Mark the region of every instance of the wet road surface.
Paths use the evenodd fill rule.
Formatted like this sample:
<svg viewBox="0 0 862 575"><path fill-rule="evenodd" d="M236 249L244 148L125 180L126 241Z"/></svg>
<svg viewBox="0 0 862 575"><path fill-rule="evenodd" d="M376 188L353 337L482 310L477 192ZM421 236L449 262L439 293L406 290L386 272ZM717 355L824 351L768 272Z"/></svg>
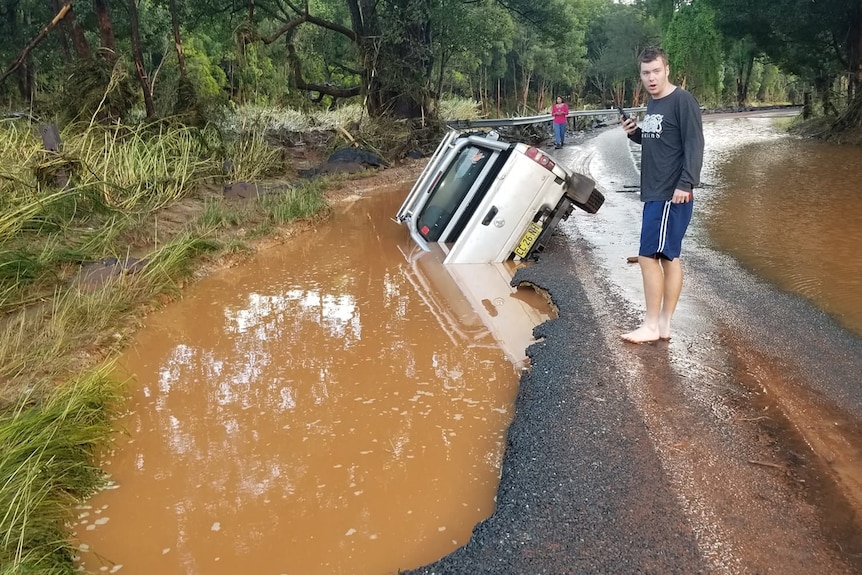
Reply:
<svg viewBox="0 0 862 575"><path fill-rule="evenodd" d="M545 252L539 264L519 271L515 278L545 288L559 308L559 317L538 327L535 333L544 338L528 350L533 368L522 380L509 433L495 514L477 526L469 543L440 561L410 573L729 573L833 574L862 572L860 417L862 413L862 341L800 296L783 292L741 268L732 258L713 249L704 235L695 234L686 246L686 282L671 341L637 346L621 342L618 336L639 323L642 314L640 273L625 260L635 253L640 207L636 194L614 193L638 180L621 130L610 130L581 146L563 151L575 169L592 174L609 199L595 219L576 212Z"/></svg>

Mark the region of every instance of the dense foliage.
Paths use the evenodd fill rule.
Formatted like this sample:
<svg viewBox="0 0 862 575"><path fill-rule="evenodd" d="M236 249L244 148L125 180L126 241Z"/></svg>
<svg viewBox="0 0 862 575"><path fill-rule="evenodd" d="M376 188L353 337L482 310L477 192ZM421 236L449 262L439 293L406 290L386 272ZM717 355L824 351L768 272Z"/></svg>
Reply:
<svg viewBox="0 0 862 575"><path fill-rule="evenodd" d="M536 112L547 108L554 95L565 95L573 105L605 107L643 103L634 60L641 47L659 43L668 49L675 81L693 91L706 106L800 102L810 92L824 113L837 114L858 95L862 72L862 9L856 0L638 0L624 3L611 0L549 0L541 4L524 0L306 0L303 4L287 0L113 0L73 1L0 0L0 95L8 109L67 120L127 120L135 114L158 118L180 113L188 123L200 123L231 103L298 108L332 107L344 101L361 102L371 115L391 114L400 117L425 117L437 115L441 98L451 95L475 99L487 115Z"/></svg>

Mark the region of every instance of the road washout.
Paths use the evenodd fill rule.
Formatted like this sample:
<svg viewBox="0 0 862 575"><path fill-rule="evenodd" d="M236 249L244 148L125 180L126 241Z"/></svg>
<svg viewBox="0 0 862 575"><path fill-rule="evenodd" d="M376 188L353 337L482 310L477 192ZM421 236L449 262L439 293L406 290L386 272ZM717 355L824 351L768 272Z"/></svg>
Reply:
<svg viewBox="0 0 862 575"><path fill-rule="evenodd" d="M440 561L409 573L854 573L860 570L859 520L852 485L857 460L848 446L859 445L860 392L852 385L862 366L861 342L802 299L774 289L704 243L693 246L679 323L682 327L671 342L635 346L621 342L617 336L639 319L639 278L635 266L615 274L626 266L624 238L638 214L638 203L609 198L620 209L603 209L594 225L603 229L603 241L579 227L586 217L565 224L536 265L520 270L513 281L532 284L548 292L560 315L534 330L541 340L528 349L532 367L522 378L504 458L495 514L476 527L469 543ZM589 174L591 164L609 151L601 147L615 137L599 135L566 157L576 169ZM827 447L845 446L841 462L815 446L812 437L820 437ZM831 425L832 434L813 433ZM844 480L835 473L844 466Z"/></svg>

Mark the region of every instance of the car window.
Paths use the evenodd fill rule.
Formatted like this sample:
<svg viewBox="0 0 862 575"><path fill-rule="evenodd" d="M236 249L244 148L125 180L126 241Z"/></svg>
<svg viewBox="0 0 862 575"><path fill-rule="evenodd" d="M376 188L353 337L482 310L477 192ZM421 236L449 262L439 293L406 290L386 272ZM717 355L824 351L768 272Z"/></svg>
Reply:
<svg viewBox="0 0 862 575"><path fill-rule="evenodd" d="M491 155L489 150L470 145L463 148L456 159L452 162L433 190L417 220L417 228L424 238L429 241L438 241L443 231L448 225L452 217L462 202Z"/></svg>

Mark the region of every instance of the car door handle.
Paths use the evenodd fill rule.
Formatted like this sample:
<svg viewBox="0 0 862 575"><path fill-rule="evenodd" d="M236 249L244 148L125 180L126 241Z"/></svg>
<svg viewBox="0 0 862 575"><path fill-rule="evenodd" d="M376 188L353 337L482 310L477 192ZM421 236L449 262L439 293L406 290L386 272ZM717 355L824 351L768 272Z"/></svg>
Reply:
<svg viewBox="0 0 862 575"><path fill-rule="evenodd" d="M498 212L498 208L496 206L492 206L491 208L482 221L482 225L486 226L490 225L491 222Z"/></svg>

